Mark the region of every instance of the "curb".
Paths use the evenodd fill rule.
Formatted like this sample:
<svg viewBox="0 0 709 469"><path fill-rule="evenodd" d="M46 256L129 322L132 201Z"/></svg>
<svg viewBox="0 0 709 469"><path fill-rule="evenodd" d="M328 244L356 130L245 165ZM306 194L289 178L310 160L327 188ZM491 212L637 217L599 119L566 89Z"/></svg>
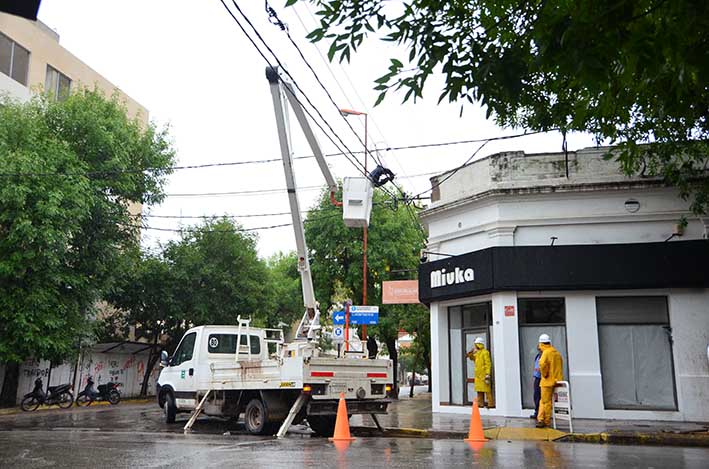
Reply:
<svg viewBox="0 0 709 469"><path fill-rule="evenodd" d="M615 432L607 432L588 434L569 434L555 441L572 442L578 442L602 444L645 445L679 446L700 447L709 447L709 433L669 433L661 432L655 433L633 432L613 431Z"/></svg>
<svg viewBox="0 0 709 469"><path fill-rule="evenodd" d="M652 445L698 447L709 447L709 433L686 433L682 434L661 432L654 433L632 432L623 432L619 431L587 434L579 433L568 434L554 429L541 429L521 427L493 427L484 430L485 437L491 440L524 441L540 441L624 445ZM437 439L457 439L462 440L467 437L467 433L456 431L442 431L408 428L385 428L383 432L374 427L351 427L352 435L367 437L416 438Z"/></svg>
<svg viewBox="0 0 709 469"><path fill-rule="evenodd" d="M131 405L146 404L154 402L156 398L137 398L135 399L129 399L121 400L118 405L122 404ZM33 412L23 412L20 407L13 407L9 408L0 408L0 416L9 415L20 414L24 413L29 414ZM54 410L70 410L78 407L73 404L69 409L62 409L57 406L51 406L41 405L35 412ZM96 406L108 406L111 404L106 401L98 401L91 404L88 408L92 408Z"/></svg>

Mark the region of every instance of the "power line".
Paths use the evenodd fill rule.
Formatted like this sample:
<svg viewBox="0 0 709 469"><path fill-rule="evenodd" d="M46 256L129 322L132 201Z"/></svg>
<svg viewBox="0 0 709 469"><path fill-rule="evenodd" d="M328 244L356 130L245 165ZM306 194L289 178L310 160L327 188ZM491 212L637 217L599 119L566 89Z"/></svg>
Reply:
<svg viewBox="0 0 709 469"><path fill-rule="evenodd" d="M206 229L208 230L197 228L170 228L154 227L146 225L139 225L125 224L122 226L138 229L142 229L155 231L172 232L180 233L187 232L220 233L249 232L266 230L292 226L292 223L281 223L283 224L278 224L248 228L220 229ZM322 216L310 219L305 219L303 223L307 223L340 217L342 215L338 213L330 215Z"/></svg>
<svg viewBox="0 0 709 469"><path fill-rule="evenodd" d="M439 186L449 179L461 169L465 167L487 144L491 140L487 140L480 145L465 162L450 171L445 178L432 185L432 187L417 194L413 197L415 198L428 192L432 191Z"/></svg>
<svg viewBox="0 0 709 469"><path fill-rule="evenodd" d="M231 218L237 219L240 218L265 217L290 215L292 212L278 212L276 213L250 214L228 215L173 215L151 214L131 214L130 217L141 218L150 218L173 219L208 219ZM305 211L301 213L308 213Z"/></svg>
<svg viewBox="0 0 709 469"><path fill-rule="evenodd" d="M281 162L281 158L209 163L192 165L179 165L162 168L154 167L148 167L140 169L134 168L115 170L76 172L42 172L0 173L0 177L25 177L84 176L95 176L140 173L148 171L170 171L200 169L216 167L222 167ZM503 136L454 141L398 146L376 149L380 151L410 150L466 144L512 139L543 133L546 131L535 131ZM341 152L326 153L325 157L345 156L347 153ZM314 155L295 156L293 160L313 159ZM354 151L355 154L363 154L365 151Z"/></svg>
<svg viewBox="0 0 709 469"><path fill-rule="evenodd" d="M290 79L295 87L332 133L352 157L354 161L347 155L343 151L343 155L367 178L366 172L360 169L357 165L363 168L362 164L358 161L356 157L335 131L316 106L312 102L308 96L302 89L294 78L283 64L275 53L266 42L250 20L243 12L236 1L232 0L232 3L239 13L251 28L254 33L264 46L274 58L279 66ZM274 67L261 51L251 37L246 33L245 29L227 6L223 0L220 0L231 16L237 23L249 40L257 49L269 66ZM325 131L310 113L294 93L294 97L309 116L318 126L338 150L342 151L339 147Z"/></svg>
<svg viewBox="0 0 709 469"><path fill-rule="evenodd" d="M364 147L364 143L359 135L352 126L348 119L340 112L340 108L335 101L331 94L322 81L310 63L307 59L298 45L292 37L289 31L278 18L276 12L266 3L269 14L274 16L281 28L286 34L290 42L297 51L299 55L327 96L330 101L349 128L362 145ZM365 152L372 156L373 160L379 164L382 164L367 148Z"/></svg>
<svg viewBox="0 0 709 469"><path fill-rule="evenodd" d="M166 197L197 197L220 196L245 196L256 195L275 194L287 191L287 188L275 188L273 189L264 189L240 191L218 192L194 193L175 193L165 194ZM306 186L298 188L299 191L307 191L321 189L323 186L317 185L315 186Z"/></svg>

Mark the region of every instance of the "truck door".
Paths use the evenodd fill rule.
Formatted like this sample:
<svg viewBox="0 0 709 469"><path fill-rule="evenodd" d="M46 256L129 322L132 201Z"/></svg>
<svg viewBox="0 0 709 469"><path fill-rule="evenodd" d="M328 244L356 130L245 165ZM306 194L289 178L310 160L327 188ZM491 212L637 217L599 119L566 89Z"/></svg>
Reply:
<svg viewBox="0 0 709 469"><path fill-rule="evenodd" d="M195 355L195 344L197 337L197 332L192 332L184 336L173 356L170 362L171 381L174 385L176 404L179 409L190 408L194 408L196 405L195 401L196 397L196 387L195 366L197 357Z"/></svg>

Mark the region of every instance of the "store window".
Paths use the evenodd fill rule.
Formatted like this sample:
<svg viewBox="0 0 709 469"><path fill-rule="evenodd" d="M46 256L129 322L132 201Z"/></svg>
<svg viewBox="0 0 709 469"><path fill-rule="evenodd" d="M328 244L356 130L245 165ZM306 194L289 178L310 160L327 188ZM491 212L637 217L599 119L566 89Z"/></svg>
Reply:
<svg viewBox="0 0 709 469"><path fill-rule="evenodd" d="M71 85L71 79L48 64L47 66L45 86L46 91L54 95L59 100L64 100L69 96Z"/></svg>
<svg viewBox="0 0 709 469"><path fill-rule="evenodd" d="M29 65L29 58L30 54L28 50L24 48L8 37L0 32L0 71L23 85L27 86Z"/></svg>
<svg viewBox="0 0 709 469"><path fill-rule="evenodd" d="M450 368L449 366L450 403L454 405L470 405L477 394L474 389L475 364L466 357L466 353L473 349L474 340L478 337L482 337L485 341L486 346L492 355L490 330L492 311L491 302L486 302L449 307L448 311ZM493 377L493 393L494 391L494 375Z"/></svg>
<svg viewBox="0 0 709 469"><path fill-rule="evenodd" d="M666 296L654 296L652 297L596 297L603 393L605 409L677 410L669 318Z"/></svg>
<svg viewBox="0 0 709 469"><path fill-rule="evenodd" d="M535 358L538 352L537 348L539 336L544 333L548 334L551 338L552 344L559 352L563 358L564 372L564 378L568 381L568 359L566 343L565 308L565 298L519 298L518 303L520 353L520 373L523 409L534 409L533 385L534 381L533 374Z"/></svg>

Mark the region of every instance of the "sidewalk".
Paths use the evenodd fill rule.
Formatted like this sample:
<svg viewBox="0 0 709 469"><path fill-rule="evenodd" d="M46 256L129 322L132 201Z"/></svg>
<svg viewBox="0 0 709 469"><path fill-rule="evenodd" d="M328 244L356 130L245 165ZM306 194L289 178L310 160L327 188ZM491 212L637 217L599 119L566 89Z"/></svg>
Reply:
<svg viewBox="0 0 709 469"><path fill-rule="evenodd" d="M524 418L482 417L486 437L492 439L565 441L622 444L647 444L709 447L709 423L698 423L655 421L637 421L586 419L573 419L575 433L566 433L566 422L560 423L559 430L534 428L534 420ZM435 438L464 438L467 434L470 420L470 416L457 414L432 413L431 395L427 393L417 394L413 399L406 397L392 403L388 414L379 416L380 424L394 435ZM353 416L350 421L354 431L364 434L374 433L375 425L370 416Z"/></svg>

